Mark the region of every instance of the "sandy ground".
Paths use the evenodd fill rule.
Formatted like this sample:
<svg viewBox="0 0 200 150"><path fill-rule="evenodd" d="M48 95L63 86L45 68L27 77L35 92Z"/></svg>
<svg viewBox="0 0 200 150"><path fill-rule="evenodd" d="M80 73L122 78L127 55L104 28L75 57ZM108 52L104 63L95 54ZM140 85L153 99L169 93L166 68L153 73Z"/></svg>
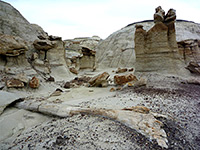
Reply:
<svg viewBox="0 0 200 150"><path fill-rule="evenodd" d="M15 108L13 106L7 110L0 116L0 124L1 128L0 132L1 138L0 145L0 149L84 149L132 149L137 150L164 149L157 145L157 143L148 139L133 129L131 129L121 123L102 116L98 116L81 114L65 118L59 118L51 116L47 116L40 114ZM148 79L148 83L146 87L140 87L136 88L132 87L128 87L120 91L109 92L109 89L116 86L112 85L106 88L94 88L84 87L68 89L63 89L64 92L59 96L51 97L46 100L51 102L58 99L62 101L63 103L76 106L87 107L122 109L121 108L139 105L147 106L151 111L163 114L169 116L169 119L161 118L157 118L164 123L164 128L167 133L169 144L168 142L169 149L200 149L200 130L199 126L200 122L200 85L186 84L183 79L173 76L167 76L156 74L136 74L140 77L143 76ZM84 75L93 76L98 72L85 72L79 75ZM7 128L6 133L4 129L7 124L16 124ZM114 74L110 69L109 71L113 76ZM13 118L20 118L13 121Z"/></svg>

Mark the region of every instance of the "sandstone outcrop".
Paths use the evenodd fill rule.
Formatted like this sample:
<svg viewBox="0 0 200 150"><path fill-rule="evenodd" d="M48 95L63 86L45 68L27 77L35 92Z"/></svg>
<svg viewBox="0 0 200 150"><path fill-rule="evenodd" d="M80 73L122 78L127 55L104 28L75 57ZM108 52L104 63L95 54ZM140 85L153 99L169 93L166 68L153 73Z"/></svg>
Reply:
<svg viewBox="0 0 200 150"><path fill-rule="evenodd" d="M101 40L102 39L97 36L94 36L90 38L77 38L69 40L65 40L66 53L66 57L68 64L69 67L72 66L76 68L77 70L82 69L94 69L95 65L95 61L96 57L95 56L96 52L95 49L98 44Z"/></svg>

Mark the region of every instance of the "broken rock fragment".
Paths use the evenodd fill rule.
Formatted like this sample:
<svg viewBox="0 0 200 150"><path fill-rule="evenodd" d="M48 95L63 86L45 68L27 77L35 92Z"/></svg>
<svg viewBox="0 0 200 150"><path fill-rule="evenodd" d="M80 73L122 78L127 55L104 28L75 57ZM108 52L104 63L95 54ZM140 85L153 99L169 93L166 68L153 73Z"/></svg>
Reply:
<svg viewBox="0 0 200 150"><path fill-rule="evenodd" d="M97 87L107 87L108 85L108 79L110 75L106 72L103 73L98 75L90 79L89 82L90 86Z"/></svg>
<svg viewBox="0 0 200 150"><path fill-rule="evenodd" d="M123 76L115 75L114 78L114 83L117 85L123 85L129 82L133 81L137 82L135 81L139 81L138 80L136 76L132 74L127 74L129 75L121 75Z"/></svg>
<svg viewBox="0 0 200 150"><path fill-rule="evenodd" d="M68 70L71 70L69 71L77 75L78 73L78 71L73 67L72 67Z"/></svg>
<svg viewBox="0 0 200 150"><path fill-rule="evenodd" d="M11 78L13 79L7 80L6 84L8 88L23 88L24 87L24 83L21 81L17 79Z"/></svg>
<svg viewBox="0 0 200 150"><path fill-rule="evenodd" d="M40 84L40 82L38 78L34 77L30 80L29 85L31 88L38 88Z"/></svg>
<svg viewBox="0 0 200 150"><path fill-rule="evenodd" d="M116 72L117 73L123 73L128 71L128 69L126 68L118 68Z"/></svg>
<svg viewBox="0 0 200 150"><path fill-rule="evenodd" d="M149 113L150 109L144 106L133 106L133 107L121 109L123 110L127 110L136 112L140 113L147 114Z"/></svg>

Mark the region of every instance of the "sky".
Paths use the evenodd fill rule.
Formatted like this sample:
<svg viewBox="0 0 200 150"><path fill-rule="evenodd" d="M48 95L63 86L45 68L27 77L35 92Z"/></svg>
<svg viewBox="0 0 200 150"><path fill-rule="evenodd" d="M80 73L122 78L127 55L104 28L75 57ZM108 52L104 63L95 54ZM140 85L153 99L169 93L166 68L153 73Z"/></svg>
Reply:
<svg viewBox="0 0 200 150"><path fill-rule="evenodd" d="M13 6L31 23L38 24L50 35L61 36L63 40L68 39L72 39L78 37L91 37L96 35L104 39L114 32L122 28L131 23L140 21L153 19L153 15L157 6L162 6L166 13L171 8L175 8L177 15L177 19L182 19L197 22L195 23L200 23L200 0L2 0L9 3Z"/></svg>

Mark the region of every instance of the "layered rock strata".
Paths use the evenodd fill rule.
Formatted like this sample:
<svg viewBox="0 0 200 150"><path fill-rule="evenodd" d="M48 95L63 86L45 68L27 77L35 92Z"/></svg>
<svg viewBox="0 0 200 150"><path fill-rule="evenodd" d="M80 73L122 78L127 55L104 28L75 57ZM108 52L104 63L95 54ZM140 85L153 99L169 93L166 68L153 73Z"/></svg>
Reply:
<svg viewBox="0 0 200 150"><path fill-rule="evenodd" d="M144 30L142 25L136 25L135 37L134 42L135 40L136 65L135 63L136 69L136 71L142 71L149 72L153 71L165 73L176 74L181 74L186 72L184 69L183 63L180 56L179 56L177 43L176 40L175 26L176 12L174 9L170 9L166 15L164 11L160 6L156 8L156 11L154 15L154 21L155 25L149 30L148 31Z"/></svg>

